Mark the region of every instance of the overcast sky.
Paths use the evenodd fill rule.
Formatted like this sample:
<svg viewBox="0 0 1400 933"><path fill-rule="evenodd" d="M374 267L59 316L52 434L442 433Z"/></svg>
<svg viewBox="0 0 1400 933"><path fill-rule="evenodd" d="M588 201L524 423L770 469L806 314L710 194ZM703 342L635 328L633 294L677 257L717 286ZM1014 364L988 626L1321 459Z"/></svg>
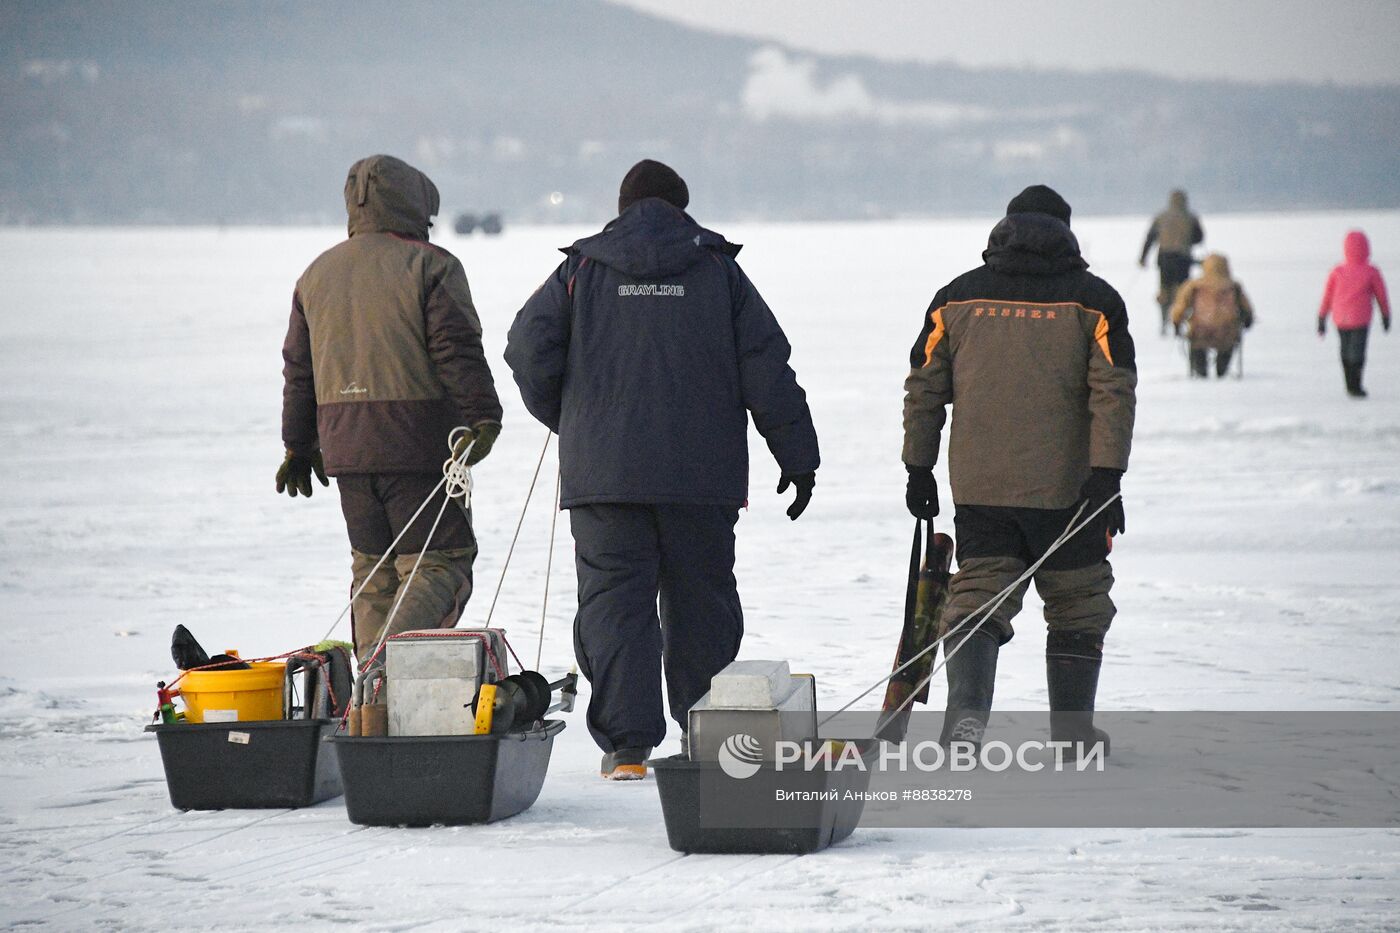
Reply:
<svg viewBox="0 0 1400 933"><path fill-rule="evenodd" d="M1298 80L1311 83L1400 84L1400 0L784 0L611 0L708 29L778 40L802 49L925 61L952 61L971 66L1035 66L1071 69L1140 69L1183 78L1223 78L1252 81Z"/></svg>

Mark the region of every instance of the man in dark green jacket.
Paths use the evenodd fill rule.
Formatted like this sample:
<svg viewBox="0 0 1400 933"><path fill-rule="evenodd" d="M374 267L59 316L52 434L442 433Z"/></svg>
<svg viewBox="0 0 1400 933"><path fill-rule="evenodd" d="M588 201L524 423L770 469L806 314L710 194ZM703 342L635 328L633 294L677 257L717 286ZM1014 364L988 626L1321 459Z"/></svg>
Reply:
<svg viewBox="0 0 1400 933"><path fill-rule="evenodd" d="M461 263L447 251L428 243L428 231L439 204L438 190L425 175L393 156L377 155L355 162L344 186L349 238L316 258L297 283L284 349L283 464L277 474L277 491L311 496L313 472L325 486L327 474L336 477L352 549L354 589L352 631L360 663L379 641L402 582L422 553L417 574L393 620L392 631L454 626L471 592L476 543L469 510L458 499L449 504L431 541L427 535L445 494L440 489L416 522L408 521L438 483L453 427L471 428L457 449L474 439L468 463L484 458L499 432L502 412L482 346L481 329ZM370 573L402 531L394 558Z"/></svg>

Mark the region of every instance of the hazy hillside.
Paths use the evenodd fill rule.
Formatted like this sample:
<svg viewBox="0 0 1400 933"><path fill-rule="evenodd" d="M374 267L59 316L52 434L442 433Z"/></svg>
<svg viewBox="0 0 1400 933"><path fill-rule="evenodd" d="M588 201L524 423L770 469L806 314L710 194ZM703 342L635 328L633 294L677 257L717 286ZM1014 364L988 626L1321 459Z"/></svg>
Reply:
<svg viewBox="0 0 1400 933"><path fill-rule="evenodd" d="M358 156L380 151L398 154L430 172L444 193L444 215L468 208L505 210L508 219L602 220L611 214L620 174L643 154L670 161L690 180L698 213L707 218L879 216L993 211L1024 182L1044 180L1061 187L1080 211L1142 211L1158 206L1170 186L1185 185L1202 208L1400 206L1400 88L1351 89L1183 83L1137 74L1096 75L907 65L797 53L765 43L696 31L592 0L401 0L397 2L156 2L0 1L0 222L286 222L338 220L342 172Z"/></svg>

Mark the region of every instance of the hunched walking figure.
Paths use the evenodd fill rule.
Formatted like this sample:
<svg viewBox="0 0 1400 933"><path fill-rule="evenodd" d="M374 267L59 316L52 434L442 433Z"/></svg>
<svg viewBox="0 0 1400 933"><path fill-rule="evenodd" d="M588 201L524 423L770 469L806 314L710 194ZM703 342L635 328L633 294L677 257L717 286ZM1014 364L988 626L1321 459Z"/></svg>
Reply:
<svg viewBox="0 0 1400 933"><path fill-rule="evenodd" d="M1188 282L1178 290L1171 311L1171 321L1176 329L1186 326L1192 376L1208 378L1209 355L1214 352L1216 376L1221 379L1228 373L1231 361L1239 346L1243 331L1254 325L1254 310L1241 285L1232 278L1227 258L1221 254L1211 254L1202 261L1202 276Z"/></svg>

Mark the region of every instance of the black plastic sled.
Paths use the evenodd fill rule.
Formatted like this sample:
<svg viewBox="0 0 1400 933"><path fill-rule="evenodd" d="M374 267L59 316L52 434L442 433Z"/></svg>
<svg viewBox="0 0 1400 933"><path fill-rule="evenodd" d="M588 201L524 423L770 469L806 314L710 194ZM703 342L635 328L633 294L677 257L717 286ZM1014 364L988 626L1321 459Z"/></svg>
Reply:
<svg viewBox="0 0 1400 933"><path fill-rule="evenodd" d="M863 794L869 786L870 772L852 768L831 771L779 772L766 762L755 774L741 781L723 777L717 761L692 761L682 755L648 761L656 777L669 844L676 851L692 853L806 854L819 851L852 835L864 810ZM833 797L784 804L783 825L730 827L705 824L722 822L718 812L753 812L756 802L773 801L779 789L815 792ZM702 798L715 817L707 821L702 816ZM731 795L730 806L725 806L724 795ZM855 799L843 799L848 791L855 795ZM702 789L702 781L709 787L709 796Z"/></svg>
<svg viewBox="0 0 1400 933"><path fill-rule="evenodd" d="M538 796L546 775L555 736L564 729L564 721L551 720L532 730L492 735L408 736L362 737L338 736L333 739L344 778L346 809L351 822L363 825L464 825L491 822L513 816L532 806Z"/></svg>
<svg viewBox="0 0 1400 933"><path fill-rule="evenodd" d="M336 755L328 740L337 723L327 719L219 723L183 723L147 725L145 731L156 733L172 805L181 810L210 810L244 808L301 808L341 795L342 783Z"/></svg>

